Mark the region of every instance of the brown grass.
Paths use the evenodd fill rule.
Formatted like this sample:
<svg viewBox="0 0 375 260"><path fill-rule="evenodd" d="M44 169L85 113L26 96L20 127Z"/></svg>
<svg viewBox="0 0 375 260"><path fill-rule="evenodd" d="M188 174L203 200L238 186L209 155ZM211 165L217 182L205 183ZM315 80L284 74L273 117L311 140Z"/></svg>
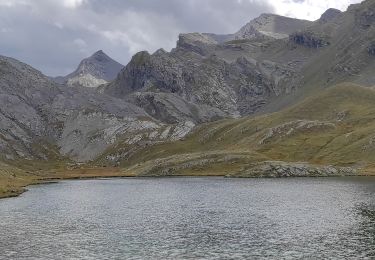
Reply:
<svg viewBox="0 0 375 260"><path fill-rule="evenodd" d="M69 170L67 169L62 169L54 170L40 171L32 173L28 172L28 173L22 171L16 168L13 168L13 173L5 175L4 176L0 175L0 198L11 197L17 196L26 191L26 186L34 184L40 184L55 180L79 179L98 178L132 177L134 177L134 175L130 173L124 172L119 168L96 168L81 168Z"/></svg>

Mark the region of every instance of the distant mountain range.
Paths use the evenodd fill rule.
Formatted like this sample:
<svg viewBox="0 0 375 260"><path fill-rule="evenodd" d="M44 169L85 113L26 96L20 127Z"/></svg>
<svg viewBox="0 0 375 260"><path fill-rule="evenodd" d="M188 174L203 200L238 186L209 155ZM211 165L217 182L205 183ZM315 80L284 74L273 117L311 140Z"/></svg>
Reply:
<svg viewBox="0 0 375 260"><path fill-rule="evenodd" d="M259 171L257 162L279 161L264 167L287 167L281 161L290 163L302 161L308 163L366 167L374 163L372 121L371 105L375 80L375 1L369 0L350 6L345 13L329 8L319 20L313 22L289 18L271 14L263 14L250 22L234 34L220 35L205 33L180 34L176 48L168 52L162 49L151 54L145 51L135 54L125 67L99 51L81 62L76 71L66 76L50 79L28 65L8 57L0 57L0 159L8 165L17 165L21 162L69 163L84 162L93 165L120 165L140 174L183 174L225 170L250 169L252 164ZM338 84L342 86L329 89Z"/></svg>

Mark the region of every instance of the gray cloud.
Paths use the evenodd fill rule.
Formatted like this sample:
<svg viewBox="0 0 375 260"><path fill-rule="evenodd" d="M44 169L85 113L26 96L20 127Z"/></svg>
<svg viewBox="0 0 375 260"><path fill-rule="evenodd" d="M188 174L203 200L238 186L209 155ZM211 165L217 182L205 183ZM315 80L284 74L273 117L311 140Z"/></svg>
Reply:
<svg viewBox="0 0 375 260"><path fill-rule="evenodd" d="M115 59L126 64L134 53L141 50L153 51L161 47L168 49L173 48L179 33L196 31L203 32L228 33L238 30L241 26L261 13L275 11L266 1L257 0L124 0L0 0L0 54L17 58L39 69L48 75L60 75L69 73L75 68L81 59L88 56L97 50L102 49Z"/></svg>

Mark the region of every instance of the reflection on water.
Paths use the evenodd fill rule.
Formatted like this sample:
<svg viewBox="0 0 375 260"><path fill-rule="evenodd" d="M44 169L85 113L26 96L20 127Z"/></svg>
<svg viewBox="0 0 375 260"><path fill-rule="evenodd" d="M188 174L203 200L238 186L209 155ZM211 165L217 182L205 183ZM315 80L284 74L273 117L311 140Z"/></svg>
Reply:
<svg viewBox="0 0 375 260"><path fill-rule="evenodd" d="M330 258L363 259L375 257L375 178L315 178L259 179L191 178L161 178L157 179L125 179L70 181L49 185L31 187L30 191L17 198L0 200L0 259L171 259L202 258L207 259L265 258L270 259Z"/></svg>

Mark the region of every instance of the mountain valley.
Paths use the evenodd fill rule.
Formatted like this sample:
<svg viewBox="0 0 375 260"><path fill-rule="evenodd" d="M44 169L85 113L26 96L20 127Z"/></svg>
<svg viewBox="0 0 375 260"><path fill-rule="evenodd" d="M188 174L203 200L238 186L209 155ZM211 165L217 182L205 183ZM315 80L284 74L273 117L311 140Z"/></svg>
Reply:
<svg viewBox="0 0 375 260"><path fill-rule="evenodd" d="M330 8L316 21L299 20L272 14L264 14L251 21L234 34L189 33L180 35L176 47L169 52L160 49L152 54L144 51L135 54L125 67L100 50L81 62L76 71L66 76L51 78L28 65L9 57L0 56L0 196L16 195L28 184L48 179L111 176L156 176L215 175L237 177L331 176L344 175L373 175L375 171L375 1L367 0L359 4L351 5L346 12Z"/></svg>

